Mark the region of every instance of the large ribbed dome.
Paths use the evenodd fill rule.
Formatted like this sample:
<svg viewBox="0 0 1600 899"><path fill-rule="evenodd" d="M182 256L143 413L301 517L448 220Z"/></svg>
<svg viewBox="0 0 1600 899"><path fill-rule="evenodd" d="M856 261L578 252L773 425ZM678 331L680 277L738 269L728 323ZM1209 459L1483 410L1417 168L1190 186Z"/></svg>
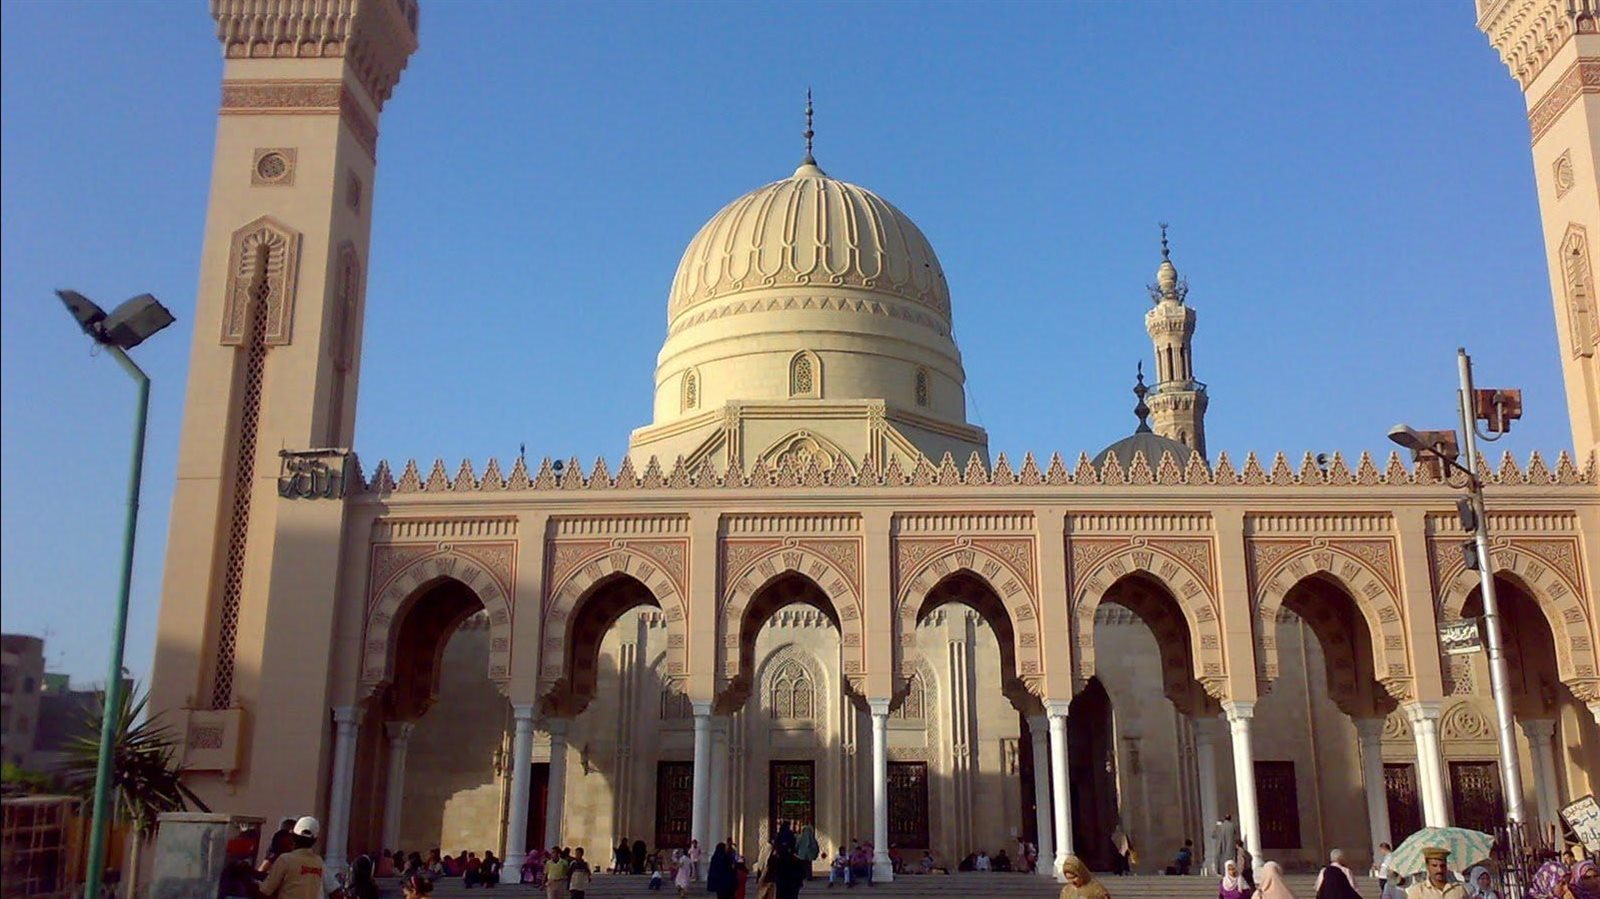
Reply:
<svg viewBox="0 0 1600 899"><path fill-rule="evenodd" d="M765 185L730 203L701 228L681 259L669 299L669 323L701 304L754 289L815 286L853 287L913 302L935 313L948 329L951 303L942 268L929 242L915 224L898 209L866 188L828 177L819 167L809 162L800 166L792 177Z"/></svg>

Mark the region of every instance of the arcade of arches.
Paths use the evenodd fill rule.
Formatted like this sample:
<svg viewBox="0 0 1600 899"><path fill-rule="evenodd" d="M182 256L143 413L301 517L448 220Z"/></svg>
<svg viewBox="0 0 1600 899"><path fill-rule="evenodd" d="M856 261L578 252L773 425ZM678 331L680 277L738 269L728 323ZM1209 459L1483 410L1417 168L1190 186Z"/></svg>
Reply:
<svg viewBox="0 0 1600 899"><path fill-rule="evenodd" d="M1320 548L1291 557L1257 546L1262 584L1252 627L1256 697L1231 700L1236 684L1207 668L1220 628L1205 626L1209 590L1175 551L1121 538L1119 554L1085 540L1067 582L1080 586L1073 642L1051 636L1052 615L1034 599L1038 556L1001 553L992 539L907 542L893 577L903 597L894 616L860 602L861 559L816 538L723 543L714 658L695 659L694 603L681 604L670 562L693 554L646 553L627 541L547 547L543 628L535 690L515 703L524 624L497 638L491 604L424 557L387 624L387 661L368 670L354 737L347 839L351 849L390 847L521 851L546 844L613 846L623 837L663 848L725 839L757 847L779 819L813 823L827 852L857 839L954 860L976 850L1016 852L1018 839L1111 867L1110 832L1120 825L1141 849L1140 868L1158 870L1186 838L1207 851L1208 822L1236 813L1253 848L1290 863L1311 863L1336 844L1359 856L1381 839L1396 840L1426 823L1488 824L1501 807L1483 656L1382 657L1384 606L1353 568ZM1531 803L1543 820L1591 779L1597 725L1559 669L1551 625L1524 577L1508 570L1500 577ZM1432 701L1396 692L1395 664L1436 666L1441 688ZM889 627L896 676L876 694L874 621ZM1469 589L1436 611L1441 618L1477 615L1478 593ZM1050 698L1050 673L1073 672L1064 700ZM697 692L696 669L711 671L716 690ZM510 650L511 668L496 668L494 647Z"/></svg>

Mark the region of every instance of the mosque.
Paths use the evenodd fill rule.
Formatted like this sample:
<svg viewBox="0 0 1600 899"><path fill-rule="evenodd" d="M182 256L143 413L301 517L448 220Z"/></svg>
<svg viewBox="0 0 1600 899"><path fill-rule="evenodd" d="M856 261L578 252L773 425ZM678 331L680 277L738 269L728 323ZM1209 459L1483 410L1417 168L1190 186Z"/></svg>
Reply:
<svg viewBox="0 0 1600 899"><path fill-rule="evenodd" d="M929 238L889 200L831 174L810 155L722 209L691 239L669 288L652 412L620 460L375 464L352 449L380 115L418 42L416 0L213 0L225 67L151 701L179 732L190 786L215 809L265 816L319 814L334 865L371 848L502 850L513 865L533 846L708 845L727 838L753 850L780 819L814 825L825 850L869 840L887 877L888 850L955 858L1035 842L1046 859L1072 851L1109 868L1113 828L1131 835L1147 871L1231 814L1253 855L1307 864L1335 845L1362 856L1425 825L1491 826L1504 810L1485 654L1442 651L1440 626L1481 614L1478 573L1464 563L1457 483L1411 459L1209 455L1204 427L1209 400L1194 350L1206 285L1190 290L1164 240L1143 322L1154 347L1127 437L1093 455L990 456L985 432L967 420L955 301ZM1483 464L1528 816L1553 823L1561 806L1600 787L1596 577L1600 546L1600 332L1588 231L1600 232L1600 49L1595 0L1477 0L1479 23L1525 90L1575 451Z"/></svg>

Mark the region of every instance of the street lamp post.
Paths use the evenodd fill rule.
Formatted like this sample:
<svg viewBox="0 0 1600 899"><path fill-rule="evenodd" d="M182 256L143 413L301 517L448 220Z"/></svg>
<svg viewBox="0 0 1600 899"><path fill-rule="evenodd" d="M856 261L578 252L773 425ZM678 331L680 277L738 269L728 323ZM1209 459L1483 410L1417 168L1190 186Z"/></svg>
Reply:
<svg viewBox="0 0 1600 899"><path fill-rule="evenodd" d="M1476 446L1478 417L1486 417L1492 431L1502 434L1509 429L1509 421L1521 415L1520 391L1474 391L1470 359L1465 349L1458 349L1459 390L1458 396L1465 464L1459 463L1422 434L1401 423L1390 430L1389 439L1411 450L1416 458L1428 456L1465 475L1468 498L1459 510L1462 524L1473 536L1473 556L1480 580L1491 689L1497 716L1497 734L1502 782L1505 787L1507 818L1512 823L1526 823L1522 786L1497 597L1489 545L1489 526Z"/></svg>
<svg viewBox="0 0 1600 899"><path fill-rule="evenodd" d="M119 306L108 315L89 299L74 291L62 290L56 292L85 333L107 350L137 383L137 402L121 562L118 602L114 620L112 657L105 692L93 798L89 853L86 875L86 899L98 899L103 878L108 805L112 781L113 750L123 702L122 676L126 626L129 608L150 386L150 379L125 352L174 322L171 313L149 294L140 295Z"/></svg>

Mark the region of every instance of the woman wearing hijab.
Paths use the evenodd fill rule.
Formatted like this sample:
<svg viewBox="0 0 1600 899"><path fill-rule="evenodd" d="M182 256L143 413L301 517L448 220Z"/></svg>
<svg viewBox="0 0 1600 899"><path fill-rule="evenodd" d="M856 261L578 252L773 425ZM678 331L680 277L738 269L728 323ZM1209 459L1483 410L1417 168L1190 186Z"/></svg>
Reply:
<svg viewBox="0 0 1600 899"><path fill-rule="evenodd" d="M806 876L808 880L813 876L814 864L820 855L820 846L815 834L815 828L810 824L806 824L802 828L796 842L795 855L806 866Z"/></svg>
<svg viewBox="0 0 1600 899"><path fill-rule="evenodd" d="M1560 899L1565 893L1569 875L1568 869L1561 862L1551 859L1539 867L1527 892L1527 899Z"/></svg>
<svg viewBox="0 0 1600 899"><path fill-rule="evenodd" d="M1600 899L1600 866L1592 859L1585 858L1577 862L1571 870L1569 882L1569 891L1573 899Z"/></svg>
<svg viewBox="0 0 1600 899"><path fill-rule="evenodd" d="M1220 881L1218 899L1244 899L1248 892L1247 884L1239 874L1238 862L1230 860L1225 863L1225 869Z"/></svg>
<svg viewBox="0 0 1600 899"><path fill-rule="evenodd" d="M1276 861L1268 861L1263 866L1259 877L1258 890L1254 895L1254 899L1297 899L1295 895L1283 881L1283 872L1281 866Z"/></svg>
<svg viewBox="0 0 1600 899"><path fill-rule="evenodd" d="M733 899L738 884L733 870L732 857L724 843L717 843L707 868L705 881L707 891L716 894L717 899Z"/></svg>
<svg viewBox="0 0 1600 899"><path fill-rule="evenodd" d="M1475 899L1503 899L1499 891L1493 888L1492 875L1487 867L1480 865L1471 869L1467 874L1465 882L1465 888L1469 896Z"/></svg>
<svg viewBox="0 0 1600 899"><path fill-rule="evenodd" d="M1110 899L1110 895L1104 886L1095 881L1086 864L1075 855L1067 855L1062 864L1062 870L1066 883L1060 894L1060 899Z"/></svg>
<svg viewBox="0 0 1600 899"><path fill-rule="evenodd" d="M1346 873L1346 869L1335 860L1331 860L1322 870L1315 895L1317 899L1363 899L1353 885L1350 876Z"/></svg>

